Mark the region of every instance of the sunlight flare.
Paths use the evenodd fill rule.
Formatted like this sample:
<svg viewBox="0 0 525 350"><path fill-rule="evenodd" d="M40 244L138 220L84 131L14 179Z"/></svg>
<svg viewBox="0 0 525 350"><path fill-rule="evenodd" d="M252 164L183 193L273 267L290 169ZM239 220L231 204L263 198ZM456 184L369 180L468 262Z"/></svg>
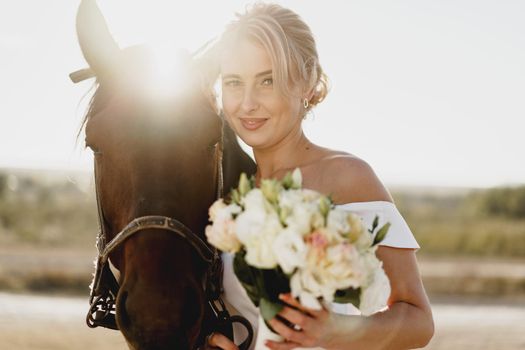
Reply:
<svg viewBox="0 0 525 350"><path fill-rule="evenodd" d="M152 46L152 66L151 75L148 80L145 89L153 100L165 101L180 95L184 93L187 80L187 73L184 69L188 69L187 62L184 62L190 57L182 50L166 44L156 44Z"/></svg>

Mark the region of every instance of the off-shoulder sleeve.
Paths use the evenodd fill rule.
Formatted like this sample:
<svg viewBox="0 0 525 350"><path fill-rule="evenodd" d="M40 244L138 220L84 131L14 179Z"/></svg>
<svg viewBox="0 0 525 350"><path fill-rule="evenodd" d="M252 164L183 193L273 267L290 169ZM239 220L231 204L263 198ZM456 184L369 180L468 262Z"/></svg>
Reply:
<svg viewBox="0 0 525 350"><path fill-rule="evenodd" d="M386 201L372 201L370 202L358 202L339 205L337 207L354 212L361 217L366 228L370 228L376 215L379 217L379 227L380 227L389 221L391 225L390 228L385 238L379 245L401 248L409 248L418 249L420 248L408 225L394 204Z"/></svg>

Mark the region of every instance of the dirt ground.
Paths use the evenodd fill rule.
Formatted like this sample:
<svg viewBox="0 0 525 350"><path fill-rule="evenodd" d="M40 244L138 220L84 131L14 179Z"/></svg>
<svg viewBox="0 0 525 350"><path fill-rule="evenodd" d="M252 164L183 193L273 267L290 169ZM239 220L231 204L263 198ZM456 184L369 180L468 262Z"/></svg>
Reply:
<svg viewBox="0 0 525 350"><path fill-rule="evenodd" d="M127 350L126 344L119 332L99 328L91 329L86 326L84 321L87 304L86 298L56 297L0 293L0 348L22 350ZM435 336L425 349L434 350L464 350L468 349L487 350L512 350L525 349L525 304L498 304L486 305L475 303L465 305L439 302L433 305L436 328Z"/></svg>

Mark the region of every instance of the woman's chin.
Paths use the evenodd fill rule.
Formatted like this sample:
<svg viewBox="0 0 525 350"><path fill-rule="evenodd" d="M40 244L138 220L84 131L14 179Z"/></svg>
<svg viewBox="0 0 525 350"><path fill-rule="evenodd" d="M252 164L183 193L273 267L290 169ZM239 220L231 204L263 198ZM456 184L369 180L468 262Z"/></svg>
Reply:
<svg viewBox="0 0 525 350"><path fill-rule="evenodd" d="M250 135L246 135L246 133L244 133L239 135L241 139L245 144L254 149L261 148L263 148L268 142L267 143L267 138L262 135L256 135L252 134Z"/></svg>

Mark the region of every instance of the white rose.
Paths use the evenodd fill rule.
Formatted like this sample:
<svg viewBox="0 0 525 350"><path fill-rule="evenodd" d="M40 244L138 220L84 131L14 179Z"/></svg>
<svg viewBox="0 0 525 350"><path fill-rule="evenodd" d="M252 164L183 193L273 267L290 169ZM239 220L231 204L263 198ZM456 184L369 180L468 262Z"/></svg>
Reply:
<svg viewBox="0 0 525 350"><path fill-rule="evenodd" d="M222 211L222 210L227 207L222 198L213 203L210 207L208 213L209 211L209 219L212 223L213 222L215 221L218 214L218 212Z"/></svg>
<svg viewBox="0 0 525 350"><path fill-rule="evenodd" d="M299 296L300 303L304 306L311 309L316 310L321 310L322 306L317 297L316 298L313 294L306 291L302 291Z"/></svg>
<svg viewBox="0 0 525 350"><path fill-rule="evenodd" d="M302 204L304 203L299 203L293 207L291 212L285 220L286 225L300 234L303 235L307 234L311 232L311 221L312 211L307 207L309 206Z"/></svg>
<svg viewBox="0 0 525 350"><path fill-rule="evenodd" d="M349 223L347 219L348 215L348 212L337 208L330 211L327 218L327 228L333 231L338 233L339 235L343 237L350 231L350 227Z"/></svg>
<svg viewBox="0 0 525 350"><path fill-rule="evenodd" d="M319 285L308 271L304 271L298 270L292 277L290 281L291 291L292 296L298 297L301 304L306 307L319 310L322 307L317 298L317 296L321 294L320 291Z"/></svg>
<svg viewBox="0 0 525 350"><path fill-rule="evenodd" d="M306 249L306 245L301 234L295 230L288 228L278 234L273 244L273 248L277 261L284 272L288 274L293 272L296 268L301 267L305 264L307 250Z"/></svg>
<svg viewBox="0 0 525 350"><path fill-rule="evenodd" d="M251 241L246 244L246 255L245 259L248 264L255 267L265 269L269 269L277 267L277 260L273 248L276 235L270 232L267 234L262 233L258 236L253 237Z"/></svg>
<svg viewBox="0 0 525 350"><path fill-rule="evenodd" d="M255 237L261 234L266 224L267 215L265 211L261 210L246 210L238 215L235 221L235 230L238 238L245 246Z"/></svg>
<svg viewBox="0 0 525 350"><path fill-rule="evenodd" d="M291 208L291 212L287 216L285 220L286 225L296 230L303 235L310 234L313 230L324 227L324 219L317 209L317 205L312 202L298 202Z"/></svg>
<svg viewBox="0 0 525 350"><path fill-rule="evenodd" d="M220 225L215 224L207 226L205 232L208 242L220 250L227 252L234 253L238 252L241 246L241 244L234 232L234 223L232 219L223 221Z"/></svg>
<svg viewBox="0 0 525 350"><path fill-rule="evenodd" d="M246 260L250 265L261 268L272 268L277 266L277 262L273 248L274 241L278 234L282 229L278 216L275 212L266 213L266 211L250 209L240 214L236 219L235 228L238 239L245 245L247 253Z"/></svg>
<svg viewBox="0 0 525 350"><path fill-rule="evenodd" d="M372 248L365 252L366 253L361 253L361 261L364 268L365 274L363 274L362 285L366 287L372 284L374 280L376 271L382 270L382 263L375 254L375 248Z"/></svg>
<svg viewBox="0 0 525 350"><path fill-rule="evenodd" d="M298 297L300 293L303 289L300 277L300 271L295 272L290 279L290 284L291 292L292 296L297 297Z"/></svg>
<svg viewBox="0 0 525 350"><path fill-rule="evenodd" d="M362 289L361 294L360 306L359 308L363 315L367 316L372 314L382 309L387 305L387 301L390 295L391 291L390 284L388 278L384 272L382 268L378 268L373 275L373 280L372 284L367 287Z"/></svg>
<svg viewBox="0 0 525 350"><path fill-rule="evenodd" d="M210 217L213 221L213 224L206 227L205 232L207 239L212 245L221 250L233 253L237 252L240 248L241 244L238 239L235 233L235 224L232 218L234 214L238 213L241 209L237 205L233 204L227 206L221 201L216 201L210 208Z"/></svg>
<svg viewBox="0 0 525 350"><path fill-rule="evenodd" d="M349 287L353 287L356 288L360 286L366 275L366 268L361 259L360 255L353 245L342 243L328 248L325 260L327 261L320 265L325 266L324 271L322 273L327 284L328 284L334 289L345 289Z"/></svg>
<svg viewBox="0 0 525 350"><path fill-rule="evenodd" d="M279 196L279 205L282 207L293 209L294 206L298 204L303 202L303 197L301 193L301 190L295 190L291 189L284 191L280 191Z"/></svg>
<svg viewBox="0 0 525 350"><path fill-rule="evenodd" d="M325 229L318 229L307 235L305 238L307 245L308 251L307 256L307 260L308 268L313 271L322 267L321 261L325 258L326 254L326 250L330 243L330 236L329 232Z"/></svg>
<svg viewBox="0 0 525 350"><path fill-rule="evenodd" d="M265 212L267 207L266 201L262 192L259 188L255 188L247 193L245 197L242 198L242 202L244 205L246 210L256 210Z"/></svg>

